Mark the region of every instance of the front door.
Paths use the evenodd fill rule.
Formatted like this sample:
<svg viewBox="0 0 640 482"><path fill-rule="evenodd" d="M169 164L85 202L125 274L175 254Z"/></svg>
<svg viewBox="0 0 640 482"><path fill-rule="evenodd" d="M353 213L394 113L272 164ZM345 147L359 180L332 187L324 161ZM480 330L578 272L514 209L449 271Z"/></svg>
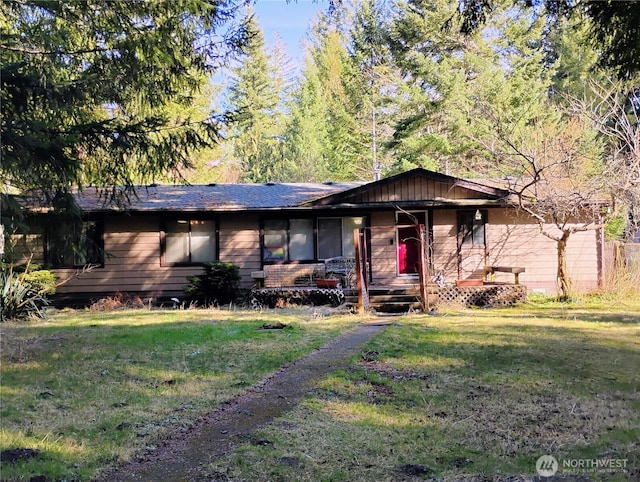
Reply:
<svg viewBox="0 0 640 482"><path fill-rule="evenodd" d="M398 212L396 216L397 232L397 266L399 275L413 275L418 274L420 270L421 250L419 226L421 224L426 226L426 216L425 212L414 212L410 213L402 212Z"/></svg>

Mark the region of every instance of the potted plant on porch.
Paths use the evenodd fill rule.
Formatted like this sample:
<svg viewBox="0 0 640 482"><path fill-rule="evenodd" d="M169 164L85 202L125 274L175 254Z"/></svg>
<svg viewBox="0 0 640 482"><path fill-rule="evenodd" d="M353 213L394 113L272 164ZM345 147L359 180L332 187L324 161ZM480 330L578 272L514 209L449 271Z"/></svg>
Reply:
<svg viewBox="0 0 640 482"><path fill-rule="evenodd" d="M317 278L315 281L317 287L320 288L334 289L340 287L340 279L333 277L329 276L331 277L323 278Z"/></svg>

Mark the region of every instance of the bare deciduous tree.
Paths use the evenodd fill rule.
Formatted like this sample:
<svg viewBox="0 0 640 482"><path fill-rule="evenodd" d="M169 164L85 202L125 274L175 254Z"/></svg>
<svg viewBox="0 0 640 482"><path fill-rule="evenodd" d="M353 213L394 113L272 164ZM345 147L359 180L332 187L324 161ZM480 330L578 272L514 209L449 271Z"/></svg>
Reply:
<svg viewBox="0 0 640 482"><path fill-rule="evenodd" d="M566 248L571 235L578 232L602 228L608 214L604 208L609 202L605 180L607 170L602 158L603 146L602 142L586 120L575 113L564 118L550 116L525 124L501 122L497 115L486 108L486 117L492 124L493 135L489 138L475 139L490 152L490 163L486 166L489 171L502 177L520 210L536 220L541 233L556 243L557 253L557 280L560 297L569 298L571 291L571 280L567 269Z"/></svg>
<svg viewBox="0 0 640 482"><path fill-rule="evenodd" d="M640 230L640 89L636 86L629 88L620 82L616 82L609 85L592 84L593 95L588 102L583 100L574 100L571 104L573 111L579 112L589 120L592 126L606 141L605 159L606 167L603 177L607 188L616 202L622 204L628 215L627 236L632 236Z"/></svg>

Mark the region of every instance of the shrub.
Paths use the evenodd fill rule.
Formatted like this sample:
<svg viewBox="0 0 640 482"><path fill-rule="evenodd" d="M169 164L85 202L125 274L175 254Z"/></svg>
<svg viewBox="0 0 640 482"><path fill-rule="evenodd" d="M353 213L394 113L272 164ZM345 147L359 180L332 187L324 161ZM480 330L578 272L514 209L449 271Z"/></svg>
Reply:
<svg viewBox="0 0 640 482"><path fill-rule="evenodd" d="M205 264L205 270L204 274L191 276L187 277L188 284L183 288L189 302L195 302L201 305L210 305L214 304L221 305L227 304L234 300L239 294L239 290L240 276L239 267L231 263L219 262L211 262Z"/></svg>
<svg viewBox="0 0 640 482"><path fill-rule="evenodd" d="M56 277L54 273L48 270L41 269L33 270L33 269L21 275L25 282L29 283L36 292L42 296L49 296L55 294L56 290Z"/></svg>
<svg viewBox="0 0 640 482"><path fill-rule="evenodd" d="M3 269L0 273L0 303L0 321L12 319L26 319L30 317L37 317L44 318L46 315L43 308L49 304L45 296L38 292L38 287L27 280L23 274L15 274L12 269L7 270Z"/></svg>

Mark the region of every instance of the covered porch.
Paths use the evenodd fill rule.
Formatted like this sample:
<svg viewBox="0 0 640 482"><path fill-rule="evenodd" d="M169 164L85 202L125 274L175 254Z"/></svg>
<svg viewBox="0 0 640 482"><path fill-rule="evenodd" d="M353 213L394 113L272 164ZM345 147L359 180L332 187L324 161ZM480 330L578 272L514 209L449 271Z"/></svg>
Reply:
<svg viewBox="0 0 640 482"><path fill-rule="evenodd" d="M524 272L524 268L509 268L509 272L515 273L514 282L495 282L495 271L504 272L506 267L485 266L477 271L480 277L462 279L447 279L443 272L435 269L430 257L433 250L426 225L413 225L368 227L354 230L355 258L342 257L328 259L323 262L313 263L265 265L262 270L252 273L255 282L251 292L252 305L273 307L287 303L328 304L335 306L345 303L362 311L391 312L428 311L440 305L483 306L506 306L526 301L527 288L519 283L518 275ZM386 257L370 255L375 246L373 240L377 237L372 232L387 236L400 234L406 236L396 243L403 249L398 249L397 267L390 277Z"/></svg>

